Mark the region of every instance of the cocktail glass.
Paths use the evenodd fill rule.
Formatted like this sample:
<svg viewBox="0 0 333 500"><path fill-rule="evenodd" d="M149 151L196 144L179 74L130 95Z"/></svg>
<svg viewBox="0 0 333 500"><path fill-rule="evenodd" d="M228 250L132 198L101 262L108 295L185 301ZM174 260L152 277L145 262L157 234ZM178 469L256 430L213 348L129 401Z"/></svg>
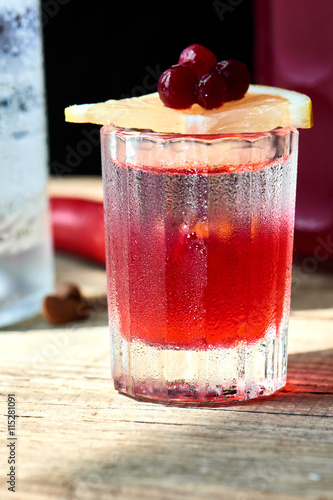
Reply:
<svg viewBox="0 0 333 500"><path fill-rule="evenodd" d="M279 128L270 132L220 135L194 135L164 134L117 128L107 125L101 129L106 239L109 319L111 333L112 373L116 389L135 398L169 404L209 404L270 395L286 384L287 336L290 302L298 133L295 128Z"/></svg>

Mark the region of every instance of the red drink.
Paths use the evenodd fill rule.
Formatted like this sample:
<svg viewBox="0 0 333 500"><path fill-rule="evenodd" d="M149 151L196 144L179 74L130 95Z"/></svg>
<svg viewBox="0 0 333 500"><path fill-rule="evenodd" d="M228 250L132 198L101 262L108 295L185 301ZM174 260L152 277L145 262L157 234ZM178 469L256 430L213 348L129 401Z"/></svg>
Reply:
<svg viewBox="0 0 333 500"><path fill-rule="evenodd" d="M233 59L217 62L216 56L204 46L193 44L182 51L178 63L163 72L158 83L158 92L135 98L92 104L68 106L65 111L66 121L98 123L104 125L101 131L109 316L111 339L112 373L116 389L125 394L164 403L203 404L230 399L244 400L274 393L286 383L287 344L298 143L298 128L310 128L312 124L311 100L305 95L280 89L250 85L250 74L245 65Z"/></svg>
<svg viewBox="0 0 333 500"><path fill-rule="evenodd" d="M289 302L293 214L268 220L263 213L252 217L230 217L218 219L213 212L223 212L225 202L221 196L218 206L211 207L205 198L209 185L215 184L217 190L226 183L236 182L237 177L250 177L248 172L237 174L226 173L214 174L212 179L204 173L161 173L157 171L135 171L127 164L118 165L114 164L115 174L124 185L127 178L140 175L142 184L155 188L150 197L144 199L140 212L134 213L126 220L126 213L119 212L119 220L114 224L109 249L115 266L110 265L114 275L109 293L116 295L121 333L129 340L136 339L152 345L190 349L206 349L216 347L232 347L242 342L249 343L263 339L270 328L279 332L283 326L285 307ZM163 200L158 198L166 184L179 186L182 193L185 184L191 183L190 177L203 201L196 219L191 213L190 220L178 213L165 214L164 225L160 213ZM265 177L280 167L273 162L252 175ZM152 218L156 203L159 212ZM124 273L119 272L119 267L123 267Z"/></svg>
<svg viewBox="0 0 333 500"><path fill-rule="evenodd" d="M240 399L271 393L285 381L285 349L290 297L296 170L297 131L286 129L268 133L210 138L182 137L174 140L169 136L120 131L103 127L103 168L105 203L109 314L113 339L113 369L117 388L125 392L155 399L187 400L206 400L208 392L220 400L229 397ZM206 357L216 357L218 364L204 381L188 381L192 376L179 375L177 366L185 363L189 354L197 361L186 362L188 372L196 362L206 367ZM233 374L222 374L232 360ZM240 376L250 358L252 362L242 380ZM174 375L167 375L169 364Z"/></svg>

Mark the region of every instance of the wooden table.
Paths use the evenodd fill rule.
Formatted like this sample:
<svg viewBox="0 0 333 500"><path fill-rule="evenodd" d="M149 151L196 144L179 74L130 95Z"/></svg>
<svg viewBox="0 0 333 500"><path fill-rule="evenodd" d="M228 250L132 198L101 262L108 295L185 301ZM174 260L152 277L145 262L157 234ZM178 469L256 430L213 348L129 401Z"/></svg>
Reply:
<svg viewBox="0 0 333 500"><path fill-rule="evenodd" d="M320 272L304 273L301 263L294 266L298 284L293 289L290 328L288 386L275 396L264 400L213 408L177 408L139 402L118 394L113 388L110 379L109 344L106 311L101 311L87 322L52 328L40 316L0 331L1 402L0 499L14 498L22 500L153 499L294 500L304 498L323 500L333 499L333 274ZM105 295L105 272L101 267L71 257L58 255L56 259L57 281L72 280L79 283L87 295ZM8 457L7 396L10 392L15 394L17 415L16 444L17 471L15 495L7 490L6 475L9 471ZM51 192L101 197L100 179L76 181L51 181Z"/></svg>

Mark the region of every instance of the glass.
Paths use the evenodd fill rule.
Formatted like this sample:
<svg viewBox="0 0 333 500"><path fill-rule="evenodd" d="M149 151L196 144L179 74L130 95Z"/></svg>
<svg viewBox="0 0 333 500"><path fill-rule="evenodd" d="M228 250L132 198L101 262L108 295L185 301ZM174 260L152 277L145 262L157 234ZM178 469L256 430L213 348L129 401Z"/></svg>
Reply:
<svg viewBox="0 0 333 500"><path fill-rule="evenodd" d="M106 239L109 320L111 333L112 372L116 390L137 398L172 404L201 404L268 396L284 386L286 381L287 339L290 299L298 136L297 129L287 128L265 133L208 136L163 134L118 129L105 125L101 131Z"/></svg>
<svg viewBox="0 0 333 500"><path fill-rule="evenodd" d="M53 267L46 194L48 153L47 148L43 62L39 4L38 0L16 0L12 2L0 0L0 162L1 172L0 195L0 327L5 326L32 316L40 311L43 297L53 289Z"/></svg>

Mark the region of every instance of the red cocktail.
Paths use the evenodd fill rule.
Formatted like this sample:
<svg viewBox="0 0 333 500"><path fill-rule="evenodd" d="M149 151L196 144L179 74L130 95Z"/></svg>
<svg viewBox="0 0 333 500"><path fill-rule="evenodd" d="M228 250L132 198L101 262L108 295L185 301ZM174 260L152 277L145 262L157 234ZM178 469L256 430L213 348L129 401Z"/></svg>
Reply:
<svg viewBox="0 0 333 500"><path fill-rule="evenodd" d="M310 128L312 124L311 100L305 95L278 88L250 85L251 75L243 63L233 59L218 61L214 53L199 44L192 44L181 52L178 62L163 72L158 81L158 92L134 98L67 107L65 111L67 121L101 123L108 293L112 371L115 387L121 392L139 398L170 404L206 404L234 399L242 400L271 394L286 384L287 330L289 314L298 140L297 128Z"/></svg>
<svg viewBox="0 0 333 500"><path fill-rule="evenodd" d="M279 129L269 133L199 136L137 132L105 126L102 130L109 310L112 339L113 374L117 389L135 396L168 402L202 402L214 400L243 399L269 394L284 385L286 373L286 339L289 310L298 134L295 129Z"/></svg>

